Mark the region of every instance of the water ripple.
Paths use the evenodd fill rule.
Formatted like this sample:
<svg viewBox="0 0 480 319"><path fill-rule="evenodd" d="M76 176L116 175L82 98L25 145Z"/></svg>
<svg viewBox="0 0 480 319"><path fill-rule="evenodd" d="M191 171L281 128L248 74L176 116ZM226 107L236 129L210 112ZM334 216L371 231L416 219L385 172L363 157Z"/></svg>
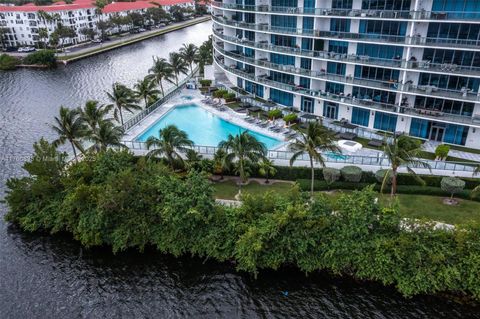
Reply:
<svg viewBox="0 0 480 319"><path fill-rule="evenodd" d="M350 280L336 279L323 274L315 274L307 277L295 270L286 269L275 272L261 272L257 280L246 274L236 272L233 266L189 258L176 259L150 251L143 254L129 252L114 256L106 249L85 250L67 236L28 235L1 221L0 226L0 299L1 318L209 318L462 318L480 318L478 310L437 299L424 297L404 299L392 289L370 284L360 284ZM145 75L152 62L152 55L167 57L168 52L178 49L182 43L202 43L210 33L211 23L205 23L88 59L51 71L24 70L0 73L0 194L4 191L6 178L23 173L21 156L30 154L32 143L42 136L52 139L53 135L48 126L61 105L72 107L80 106L89 99L105 100L105 90L109 90L113 82L118 81L130 85ZM6 211L0 202L0 219Z"/></svg>

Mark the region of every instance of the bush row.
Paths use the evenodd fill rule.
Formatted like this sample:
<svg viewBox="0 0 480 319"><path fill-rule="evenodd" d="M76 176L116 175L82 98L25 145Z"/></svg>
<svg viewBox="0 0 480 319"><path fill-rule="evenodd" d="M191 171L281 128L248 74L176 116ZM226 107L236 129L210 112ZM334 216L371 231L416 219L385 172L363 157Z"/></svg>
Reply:
<svg viewBox="0 0 480 319"><path fill-rule="evenodd" d="M295 167L275 166L277 172L273 178L281 180L287 180L310 179L311 171L309 167ZM421 185L414 175L401 173L397 175L397 185L412 185L421 186ZM437 187L441 187L441 181L443 177L441 176L421 175L422 180L425 182L425 186ZM360 182L370 184L379 183L374 172L367 172L363 171L361 177ZM473 189L479 185L479 180L474 178L461 178L465 183L465 189ZM315 168L315 180L324 180L323 175L323 169ZM255 172L254 171L252 177L262 177Z"/></svg>
<svg viewBox="0 0 480 319"><path fill-rule="evenodd" d="M384 206L375 201L376 193L369 189L341 195L333 206L329 198L322 197L312 201L294 186L288 194L276 194L269 192L261 196L243 195L241 207L225 207L215 203L213 187L204 175L192 171L186 176L177 175L161 163L142 158L137 161L127 152L108 151L97 155L88 155L87 160L67 165L66 156L57 153L55 147L44 141L34 146L36 154L24 166L28 176L8 180L5 200L8 206L7 220L18 225L26 231L70 232L85 247L109 245L116 252L131 249L142 250L146 247L154 247L162 252L176 255L195 255L203 258L234 262L238 270L256 273L262 269L277 269L285 265L295 265L305 273L322 270L352 276L364 280L373 280L395 287L406 296L430 293L449 292L468 295L480 301L480 268L478 264L480 253L480 228L476 225L458 226L452 230L435 229L428 223L404 220L394 206ZM350 187L359 187L362 183L349 183ZM413 186L401 186L411 190Z"/></svg>
<svg viewBox="0 0 480 319"><path fill-rule="evenodd" d="M380 184L359 183L340 181L335 182L329 185L325 180L316 180L314 183L314 191L325 191L337 189L344 190L360 190L373 184L374 190L379 192L382 189ZM397 193L404 194L420 195L439 196L446 196L450 194L439 187L412 185L397 185ZM471 197L471 190L463 190L455 194L456 197L469 200L480 201L480 197ZM298 179L296 181L302 191L310 191L310 179ZM390 191L390 187L385 187L382 192L388 194Z"/></svg>

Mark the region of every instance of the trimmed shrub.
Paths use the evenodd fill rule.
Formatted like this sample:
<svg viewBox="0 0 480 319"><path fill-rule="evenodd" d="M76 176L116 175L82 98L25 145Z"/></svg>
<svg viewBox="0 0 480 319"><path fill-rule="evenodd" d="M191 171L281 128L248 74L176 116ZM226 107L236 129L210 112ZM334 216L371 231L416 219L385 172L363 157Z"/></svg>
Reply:
<svg viewBox="0 0 480 319"><path fill-rule="evenodd" d="M411 150L416 149L420 147L422 143L422 141L417 139L412 138L405 135L401 135L403 136L398 137L397 142L399 147L406 150Z"/></svg>
<svg viewBox="0 0 480 319"><path fill-rule="evenodd" d="M327 185L332 185L332 184L340 179L341 173L339 169L326 167L324 168L323 169L323 177Z"/></svg>
<svg viewBox="0 0 480 319"><path fill-rule="evenodd" d="M281 117L282 115L282 111L279 109L273 109L268 112L268 118L272 119L276 119Z"/></svg>
<svg viewBox="0 0 480 319"><path fill-rule="evenodd" d="M445 144L440 144L442 145L438 145L435 150L435 156L438 158L443 160L447 158L450 148L450 146Z"/></svg>
<svg viewBox="0 0 480 319"><path fill-rule="evenodd" d="M283 119L286 123L296 122L294 121L296 121L298 117L297 114L293 113L292 113L285 115Z"/></svg>
<svg viewBox="0 0 480 319"><path fill-rule="evenodd" d="M345 166L339 171L341 171L341 175L345 181L349 182L353 182L357 183L361 181L362 177L362 170L360 167L354 166Z"/></svg>
<svg viewBox="0 0 480 319"><path fill-rule="evenodd" d="M216 98L224 98L225 95L229 93L227 92L229 91L222 89L218 90L217 89L214 93L213 91L213 97Z"/></svg>
<svg viewBox="0 0 480 319"><path fill-rule="evenodd" d="M0 57L0 70L5 70L3 71L9 70L15 70L20 61L16 58L6 54L1 54Z"/></svg>
<svg viewBox="0 0 480 319"><path fill-rule="evenodd" d="M200 83L202 87L210 87L212 83L212 81L207 79L203 79L198 82Z"/></svg>
<svg viewBox="0 0 480 319"><path fill-rule="evenodd" d="M390 185L392 182L393 176L390 170L385 169L381 169L376 172L375 175L376 180L381 184L382 184L385 178L385 175L387 174L390 176L388 176L386 181L386 185Z"/></svg>
<svg viewBox="0 0 480 319"><path fill-rule="evenodd" d="M441 181L441 189L446 192L450 194L451 198L453 198L453 195L459 193L463 190L465 186L465 182L464 181L454 177L443 177Z"/></svg>
<svg viewBox="0 0 480 319"><path fill-rule="evenodd" d="M23 63L29 65L44 65L48 67L55 67L56 65L56 57L54 51L50 50L39 50L28 55L23 59Z"/></svg>
<svg viewBox="0 0 480 319"><path fill-rule="evenodd" d="M231 102L236 100L236 95L233 93L226 93L228 94L224 94L223 97L224 98L226 102Z"/></svg>

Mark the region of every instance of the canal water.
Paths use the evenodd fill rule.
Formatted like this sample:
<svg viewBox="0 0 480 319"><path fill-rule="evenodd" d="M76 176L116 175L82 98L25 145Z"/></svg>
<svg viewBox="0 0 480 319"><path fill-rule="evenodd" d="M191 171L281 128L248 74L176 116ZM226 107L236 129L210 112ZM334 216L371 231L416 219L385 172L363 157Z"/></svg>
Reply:
<svg viewBox="0 0 480 319"><path fill-rule="evenodd" d="M245 273L239 273L230 265L189 258L174 258L149 251L143 253L129 252L114 256L106 249L84 250L67 235L53 236L24 233L2 221L6 208L0 203L0 313L0 318L140 318L146 317L169 318L183 317L198 318L268 318L272 317L337 318L480 318L479 309L432 297L403 298L392 288L385 288L379 285L331 277L325 274L315 274L307 277L292 268L274 272L261 272L257 280ZM211 23L205 23L114 51L83 60L52 71L22 70L16 72L0 73L0 195L5 191L5 182L8 178L22 173L21 164L31 152L33 142L42 136L52 140L53 135L48 125L57 113L60 105L74 107L82 105L89 99L105 100L105 92L116 81L131 85L146 74L154 55L165 57L184 43L201 44L210 34Z"/></svg>

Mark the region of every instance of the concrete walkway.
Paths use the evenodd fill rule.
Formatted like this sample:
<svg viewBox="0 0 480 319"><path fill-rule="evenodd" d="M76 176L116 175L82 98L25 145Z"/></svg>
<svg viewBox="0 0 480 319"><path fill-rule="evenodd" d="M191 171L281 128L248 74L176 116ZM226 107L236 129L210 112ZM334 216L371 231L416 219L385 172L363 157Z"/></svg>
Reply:
<svg viewBox="0 0 480 319"><path fill-rule="evenodd" d="M448 154L448 155L453 157L460 158L473 161L477 161L480 165L480 154L471 153L462 151L455 150L451 149ZM430 141L426 141L423 145L423 149L428 152L435 153L435 150L438 145L443 144L439 142Z"/></svg>
<svg viewBox="0 0 480 319"><path fill-rule="evenodd" d="M178 30L187 27L200 23L209 21L211 16L204 16L195 19L174 23L168 26L159 29L155 29L135 34L130 34L119 37L114 37L109 41L102 43L96 43L86 42L71 46L65 48L65 52L56 54L58 59L65 62L71 62L88 56L97 54L108 51L128 45L154 37ZM18 57L24 57L30 53L8 52L7 54Z"/></svg>

